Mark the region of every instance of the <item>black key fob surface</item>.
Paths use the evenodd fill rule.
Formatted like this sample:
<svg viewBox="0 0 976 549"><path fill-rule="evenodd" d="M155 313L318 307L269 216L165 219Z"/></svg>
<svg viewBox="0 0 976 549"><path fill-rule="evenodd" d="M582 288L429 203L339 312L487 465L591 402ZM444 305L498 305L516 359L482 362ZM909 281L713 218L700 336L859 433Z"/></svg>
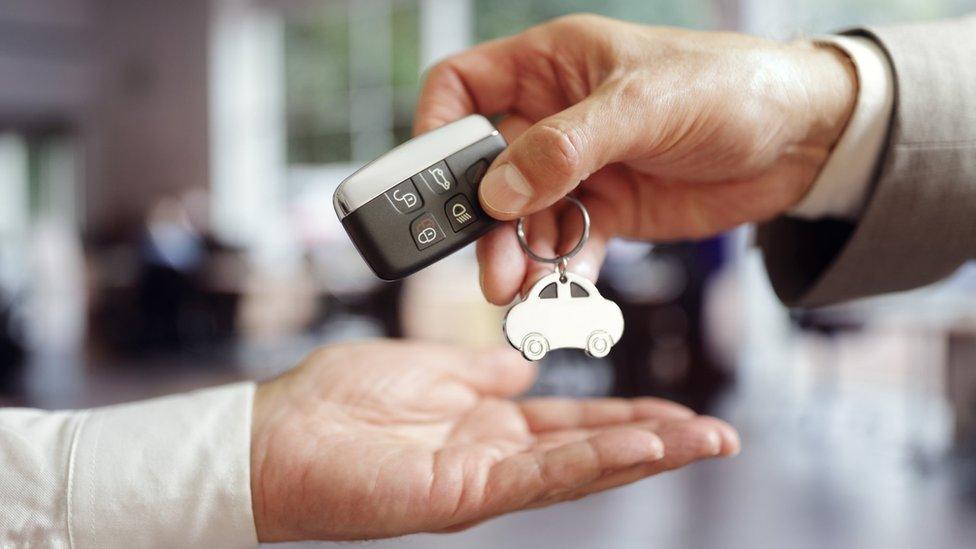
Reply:
<svg viewBox="0 0 976 549"><path fill-rule="evenodd" d="M478 198L479 185L490 163L507 145L503 138L487 119L478 115L471 115L416 137L371 162L340 183L334 195L334 206L340 221L361 255L378 277L387 280L401 279L451 254L483 235L497 223L481 209Z"/></svg>

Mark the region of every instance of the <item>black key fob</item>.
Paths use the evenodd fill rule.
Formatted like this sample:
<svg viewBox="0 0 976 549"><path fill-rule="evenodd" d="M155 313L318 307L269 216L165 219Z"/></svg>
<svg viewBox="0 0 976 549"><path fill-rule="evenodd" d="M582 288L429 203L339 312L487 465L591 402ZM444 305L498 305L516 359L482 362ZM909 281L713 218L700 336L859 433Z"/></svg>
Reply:
<svg viewBox="0 0 976 549"><path fill-rule="evenodd" d="M483 213L478 200L478 187L489 165L508 144L488 120L478 115L472 115L416 137L371 162L340 183L334 195L334 206L340 221L361 255L378 277L387 280L401 279L449 255L482 236L498 222Z"/></svg>

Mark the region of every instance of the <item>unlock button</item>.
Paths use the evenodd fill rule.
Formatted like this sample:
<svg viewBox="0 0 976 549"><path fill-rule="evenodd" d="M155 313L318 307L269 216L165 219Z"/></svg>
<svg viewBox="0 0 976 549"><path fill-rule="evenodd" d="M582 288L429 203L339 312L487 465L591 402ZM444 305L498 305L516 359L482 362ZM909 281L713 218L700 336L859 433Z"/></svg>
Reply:
<svg viewBox="0 0 976 549"><path fill-rule="evenodd" d="M474 222L477 218L470 203L464 195L458 194L449 200L445 206L445 212L448 219L454 232L459 232L467 226Z"/></svg>
<svg viewBox="0 0 976 549"><path fill-rule="evenodd" d="M404 214L418 210L422 207L423 201L412 182L408 179L389 190L385 194L390 203L399 213Z"/></svg>

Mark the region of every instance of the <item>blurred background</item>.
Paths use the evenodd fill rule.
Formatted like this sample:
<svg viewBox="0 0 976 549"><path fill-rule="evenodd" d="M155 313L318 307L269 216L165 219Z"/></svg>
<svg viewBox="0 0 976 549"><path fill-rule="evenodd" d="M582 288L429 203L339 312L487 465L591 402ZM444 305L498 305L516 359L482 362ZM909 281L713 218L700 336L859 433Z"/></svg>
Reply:
<svg viewBox="0 0 976 549"><path fill-rule="evenodd" d="M0 0L0 405L69 408L109 404L242 379L264 379L290 367L315 346L346 339L380 336L413 337L482 345L501 343L502 309L486 304L479 293L472 247L400 283L382 283L373 277L350 244L332 210L331 195L340 179L408 137L423 69L448 54L569 12L588 11L648 24L738 30L775 38L794 38L853 26L935 18L976 10L976 0L172 0ZM701 464L595 498L501 519L454 536L417 536L369 544L378 547L972 547L976 536L976 270L969 268L934 288L812 312L788 312L773 297L749 228L713 240L657 246L615 242L599 284L602 292L622 305L628 327L623 339L608 360L590 360L575 352L553 352L544 362L535 394L665 396L727 419L742 431L745 451L732 461Z"/></svg>

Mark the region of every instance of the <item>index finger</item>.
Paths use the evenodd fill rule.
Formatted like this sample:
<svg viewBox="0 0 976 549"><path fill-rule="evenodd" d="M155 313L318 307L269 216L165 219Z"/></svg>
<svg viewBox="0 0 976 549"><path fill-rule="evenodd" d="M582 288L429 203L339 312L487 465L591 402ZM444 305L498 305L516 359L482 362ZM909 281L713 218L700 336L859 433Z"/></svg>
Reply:
<svg viewBox="0 0 976 549"><path fill-rule="evenodd" d="M515 59L517 35L486 42L439 62L428 71L419 98L414 124L414 133L419 134L436 128L470 114L492 115L509 110L517 99L517 80Z"/></svg>

